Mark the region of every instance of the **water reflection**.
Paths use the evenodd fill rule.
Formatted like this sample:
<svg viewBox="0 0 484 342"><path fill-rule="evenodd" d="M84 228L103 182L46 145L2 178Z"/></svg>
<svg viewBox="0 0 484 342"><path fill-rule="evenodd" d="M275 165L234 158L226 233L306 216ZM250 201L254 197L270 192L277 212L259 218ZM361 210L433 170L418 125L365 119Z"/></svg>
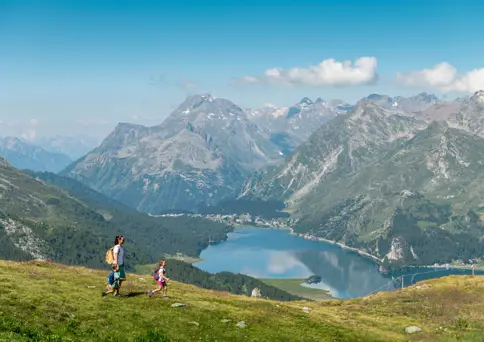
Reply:
<svg viewBox="0 0 484 342"><path fill-rule="evenodd" d="M304 285L329 290L334 297L344 298L365 296L372 292L379 290L391 290L401 286L400 278L401 274L416 273L425 273L414 277L412 282L453 273L463 273L463 271L451 270L410 269L391 274L382 274L374 262L355 253L341 248L332 244L307 240L290 234L286 231L281 230L250 228L241 228L230 234L227 241L209 247L201 253L202 262L196 263L197 267L212 273L227 271L244 274L259 278L307 278L312 275L321 275L321 282L317 284ZM410 284L411 277L408 277L406 285Z"/></svg>

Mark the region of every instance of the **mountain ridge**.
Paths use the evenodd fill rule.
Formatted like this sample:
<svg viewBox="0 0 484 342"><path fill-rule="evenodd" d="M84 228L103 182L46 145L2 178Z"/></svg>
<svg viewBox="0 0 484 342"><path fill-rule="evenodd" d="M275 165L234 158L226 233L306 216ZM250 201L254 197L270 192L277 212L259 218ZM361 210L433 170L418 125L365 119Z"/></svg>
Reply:
<svg viewBox="0 0 484 342"><path fill-rule="evenodd" d="M238 198L245 199L282 200L298 222L294 228L297 233L318 236L359 248L382 259L386 258L386 262L429 265L435 262L448 262L457 257L466 259L484 256L483 244L477 239L484 234L483 224L479 217L481 208L480 195L483 185L478 176L483 170L484 139L480 136L481 126L472 123L480 121L481 110L475 98L479 99L481 94L477 93L459 106L459 112L462 117L469 118L467 126L458 126L454 120L435 122L430 122L412 113L405 113L377 104L376 96L360 100L348 114L337 117L319 129L288 158L284 164L265 173L253 176L245 185ZM408 200L401 210L401 193L422 193L423 198L413 201ZM467 249L458 246L467 243ZM438 212L433 217L429 212ZM405 221L407 228L400 225ZM450 239L453 243L443 243Z"/></svg>
<svg viewBox="0 0 484 342"><path fill-rule="evenodd" d="M21 169L30 169L38 171L43 171L58 172L72 162L72 161L67 155L56 152L50 152L37 145L16 137L0 137L0 155L9 161L14 166Z"/></svg>

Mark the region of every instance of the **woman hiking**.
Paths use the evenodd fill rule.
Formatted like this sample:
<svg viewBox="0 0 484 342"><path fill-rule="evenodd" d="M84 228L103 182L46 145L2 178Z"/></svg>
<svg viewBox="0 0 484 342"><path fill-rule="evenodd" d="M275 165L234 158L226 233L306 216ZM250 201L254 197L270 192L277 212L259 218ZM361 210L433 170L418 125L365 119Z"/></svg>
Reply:
<svg viewBox="0 0 484 342"><path fill-rule="evenodd" d="M124 242L124 236L122 235L120 236L116 236L114 242L113 252L114 260L113 266L117 265L119 267L119 271L120 275L118 288L116 294L114 295L119 295L119 291L121 287L122 282L127 279L126 278L124 262L124 249L122 246Z"/></svg>

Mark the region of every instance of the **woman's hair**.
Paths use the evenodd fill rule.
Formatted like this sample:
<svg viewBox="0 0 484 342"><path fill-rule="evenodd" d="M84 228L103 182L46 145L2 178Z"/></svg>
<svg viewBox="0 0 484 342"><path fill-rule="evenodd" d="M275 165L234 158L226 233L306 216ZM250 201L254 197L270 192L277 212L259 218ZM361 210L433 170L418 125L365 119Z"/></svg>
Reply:
<svg viewBox="0 0 484 342"><path fill-rule="evenodd" d="M114 241L114 245L118 245L119 244L119 240L125 236L121 235L120 236L116 236Z"/></svg>
<svg viewBox="0 0 484 342"><path fill-rule="evenodd" d="M164 261L165 263L165 259L161 259L159 262L160 266Z"/></svg>

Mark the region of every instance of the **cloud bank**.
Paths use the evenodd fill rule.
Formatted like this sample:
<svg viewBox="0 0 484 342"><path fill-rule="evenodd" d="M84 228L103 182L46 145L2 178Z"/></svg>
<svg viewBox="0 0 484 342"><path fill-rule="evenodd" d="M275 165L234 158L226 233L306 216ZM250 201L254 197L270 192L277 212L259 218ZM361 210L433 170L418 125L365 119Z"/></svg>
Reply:
<svg viewBox="0 0 484 342"><path fill-rule="evenodd" d="M296 67L288 69L272 68L265 71L263 75L258 76L248 75L241 78L240 82L246 84L266 84L292 86L300 85L316 87L331 86L351 86L367 84L375 82L377 78L377 59L374 57L362 57L357 59L353 62L349 60L343 61L338 61L332 58L324 60L317 65L309 66L306 68Z"/></svg>
<svg viewBox="0 0 484 342"><path fill-rule="evenodd" d="M450 92L473 93L478 90L484 89L484 68L475 69L465 73L459 73L456 68L449 63L445 62L442 62L430 68L420 70L412 71L408 73L397 73L397 82L403 85L411 87L429 87L444 92Z"/></svg>

